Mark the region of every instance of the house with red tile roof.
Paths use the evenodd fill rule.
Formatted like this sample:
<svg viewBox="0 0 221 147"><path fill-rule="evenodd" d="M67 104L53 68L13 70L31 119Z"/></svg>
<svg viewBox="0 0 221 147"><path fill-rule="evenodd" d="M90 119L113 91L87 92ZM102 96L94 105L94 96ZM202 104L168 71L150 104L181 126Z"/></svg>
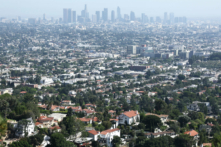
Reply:
<svg viewBox="0 0 221 147"><path fill-rule="evenodd" d="M87 132L89 133L89 137L93 138L94 141L97 141L98 140L98 136L100 136L100 132L95 130L91 130Z"/></svg>
<svg viewBox="0 0 221 147"><path fill-rule="evenodd" d="M40 123L44 125L43 126L48 128L48 127L52 126L55 122L54 123L54 118L53 117L41 116L37 119L38 120L36 121Z"/></svg>
<svg viewBox="0 0 221 147"><path fill-rule="evenodd" d="M198 146L198 142L199 136L198 132L194 131L196 130L190 130L192 131L187 131L183 133L191 136L195 138L194 139L196 142L196 146Z"/></svg>
<svg viewBox="0 0 221 147"><path fill-rule="evenodd" d="M82 117L84 118L78 118L78 119L86 124L92 124L92 118L88 118Z"/></svg>
<svg viewBox="0 0 221 147"><path fill-rule="evenodd" d="M49 130L51 132L61 132L61 128L58 126L53 126L55 127L50 127Z"/></svg>
<svg viewBox="0 0 221 147"><path fill-rule="evenodd" d="M102 131L100 134L101 139L99 140L102 142L106 142L107 146L112 146L111 140L112 141L115 135L116 136L120 137L120 129L118 128L114 128L116 129L111 129Z"/></svg>
<svg viewBox="0 0 221 147"><path fill-rule="evenodd" d="M119 124L126 124L131 125L133 123L139 122L140 120L140 116L138 111L130 110L128 111L126 111L118 116L117 119L119 119Z"/></svg>

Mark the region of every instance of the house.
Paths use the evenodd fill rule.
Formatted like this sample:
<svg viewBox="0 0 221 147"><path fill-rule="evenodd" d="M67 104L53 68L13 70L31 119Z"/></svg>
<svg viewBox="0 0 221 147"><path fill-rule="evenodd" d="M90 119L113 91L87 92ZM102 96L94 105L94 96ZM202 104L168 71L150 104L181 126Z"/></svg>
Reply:
<svg viewBox="0 0 221 147"><path fill-rule="evenodd" d="M212 111L212 107L211 107L209 102L205 102L193 101L193 103L188 105L187 108L188 110L193 111L200 111L199 103L200 104L205 105L207 108L207 113L211 113Z"/></svg>
<svg viewBox="0 0 221 147"><path fill-rule="evenodd" d="M49 130L51 132L61 132L61 128L58 126L53 126L55 127L50 127Z"/></svg>
<svg viewBox="0 0 221 147"><path fill-rule="evenodd" d="M84 118L77 118L86 124L92 124L92 118L88 118L82 117Z"/></svg>
<svg viewBox="0 0 221 147"><path fill-rule="evenodd" d="M108 147L111 147L112 145L112 143L111 143L113 139L114 136L116 136L120 137L120 129L118 128L114 128L116 129L111 129L103 131L100 133L100 138L99 142L106 143Z"/></svg>
<svg viewBox="0 0 221 147"><path fill-rule="evenodd" d="M202 131L203 129L208 133L210 133L212 130L212 126L215 126L212 124L203 124L199 126L199 131Z"/></svg>
<svg viewBox="0 0 221 147"><path fill-rule="evenodd" d="M95 130L91 130L87 132L89 133L89 137L93 138L94 141L97 141L98 140L98 136L100 136L100 132Z"/></svg>
<svg viewBox="0 0 221 147"><path fill-rule="evenodd" d="M194 139L196 142L196 146L198 146L197 141L198 143L199 136L198 132L194 131L196 130L193 130L189 131L183 133L186 134L187 134L193 137L194 137Z"/></svg>
<svg viewBox="0 0 221 147"><path fill-rule="evenodd" d="M30 116L30 118L22 120L19 121L16 128L17 128L15 134L17 137L25 137L25 131L27 134L27 136L29 136L34 133L35 125L32 118Z"/></svg>
<svg viewBox="0 0 221 147"><path fill-rule="evenodd" d="M47 116L49 117L53 117L55 119L53 120L59 122L63 120L64 116L65 118L67 114L57 113L53 113Z"/></svg>
<svg viewBox="0 0 221 147"><path fill-rule="evenodd" d="M110 122L112 122L112 128L117 128L119 124L119 120L117 119L110 119Z"/></svg>
<svg viewBox="0 0 221 147"><path fill-rule="evenodd" d="M97 113L93 110L87 109L83 109L82 112L87 116L92 115L90 114L94 114Z"/></svg>
<svg viewBox="0 0 221 147"><path fill-rule="evenodd" d="M44 125L44 126L48 128L48 127L52 126L55 122L54 123L54 118L53 117L41 116L36 120L39 122Z"/></svg>
<svg viewBox="0 0 221 147"><path fill-rule="evenodd" d="M119 124L127 124L131 125L133 123L139 122L140 118L140 116L138 112L139 111L134 111L132 110L130 111L131 110L127 111L118 116L117 119L119 119Z"/></svg>
<svg viewBox="0 0 221 147"><path fill-rule="evenodd" d="M150 133L152 132L148 133L145 133L145 136L148 138L157 138L163 136L170 136L171 138L175 138L177 136L175 132L171 131L173 132L168 132L164 131L166 132L162 132Z"/></svg>
<svg viewBox="0 0 221 147"><path fill-rule="evenodd" d="M201 147L212 147L212 143L204 143L199 146Z"/></svg>
<svg viewBox="0 0 221 147"><path fill-rule="evenodd" d="M55 105L52 105L50 109L51 110L55 112L58 111L60 111L60 107Z"/></svg>
<svg viewBox="0 0 221 147"><path fill-rule="evenodd" d="M110 114L112 118L116 113L116 111L110 110L109 109L108 114Z"/></svg>
<svg viewBox="0 0 221 147"><path fill-rule="evenodd" d="M71 100L63 100L62 103L62 105L71 105Z"/></svg>
<svg viewBox="0 0 221 147"><path fill-rule="evenodd" d="M154 115L160 118L162 123L165 123L167 121L168 117L168 115L159 115L152 113L146 113L146 115Z"/></svg>
<svg viewBox="0 0 221 147"><path fill-rule="evenodd" d="M92 104L85 104L85 107L87 108L91 107L89 108L96 108L96 105Z"/></svg>

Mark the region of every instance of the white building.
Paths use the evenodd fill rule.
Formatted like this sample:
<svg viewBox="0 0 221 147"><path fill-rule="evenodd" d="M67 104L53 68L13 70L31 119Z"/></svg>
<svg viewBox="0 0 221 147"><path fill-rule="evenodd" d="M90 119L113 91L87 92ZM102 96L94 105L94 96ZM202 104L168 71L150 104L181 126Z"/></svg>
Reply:
<svg viewBox="0 0 221 147"><path fill-rule="evenodd" d="M116 136L120 137L120 129L116 128L117 129L112 129L106 130L101 132L93 130L88 131L90 137L92 137L94 141L97 141L99 137L97 136L100 136L100 138L99 142L106 143L108 147L111 147L112 145L111 143L115 135Z"/></svg>
<svg viewBox="0 0 221 147"><path fill-rule="evenodd" d="M19 137L25 137L25 130L26 128L27 136L29 136L34 133L35 124L34 123L32 118L30 118L26 119L24 122L24 120L20 120L18 123L15 135ZM25 124L27 120L27 127Z"/></svg>
<svg viewBox="0 0 221 147"><path fill-rule="evenodd" d="M127 111L118 116L117 119L119 119L119 124L123 124L128 123L126 124L131 125L133 123L139 122L140 120L140 116L138 112L139 111L134 111L132 110L130 111L131 110Z"/></svg>

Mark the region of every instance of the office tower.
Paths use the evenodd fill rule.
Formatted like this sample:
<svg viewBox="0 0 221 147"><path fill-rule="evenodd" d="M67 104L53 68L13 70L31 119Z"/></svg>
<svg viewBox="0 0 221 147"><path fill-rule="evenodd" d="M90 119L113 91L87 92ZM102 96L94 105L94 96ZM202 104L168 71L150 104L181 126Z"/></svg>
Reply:
<svg viewBox="0 0 221 147"><path fill-rule="evenodd" d="M81 17L85 17L85 10L82 10L81 13Z"/></svg>
<svg viewBox="0 0 221 147"><path fill-rule="evenodd" d="M129 45L131 46L127 46L127 54L136 54L136 50L138 50L135 48L138 48L134 45Z"/></svg>
<svg viewBox="0 0 221 147"><path fill-rule="evenodd" d="M142 21L141 19L142 23L147 23L147 15L144 14L146 13L142 13L141 17Z"/></svg>
<svg viewBox="0 0 221 147"><path fill-rule="evenodd" d="M64 8L66 9L63 9L63 23L68 23L68 9Z"/></svg>
<svg viewBox="0 0 221 147"><path fill-rule="evenodd" d="M170 13L170 24L174 24L174 13Z"/></svg>
<svg viewBox="0 0 221 147"><path fill-rule="evenodd" d="M129 20L129 15L128 14L124 14L124 20L127 21Z"/></svg>
<svg viewBox="0 0 221 147"><path fill-rule="evenodd" d="M70 9L68 9L68 23L72 23L72 10Z"/></svg>
<svg viewBox="0 0 221 147"><path fill-rule="evenodd" d="M111 21L114 22L115 22L115 12L116 11L112 10L111 15Z"/></svg>
<svg viewBox="0 0 221 147"><path fill-rule="evenodd" d="M97 22L97 16L96 15L92 15L92 22L95 23Z"/></svg>
<svg viewBox="0 0 221 147"><path fill-rule="evenodd" d="M164 23L167 23L168 19L167 16L168 18L167 13L166 11L164 14Z"/></svg>
<svg viewBox="0 0 221 147"><path fill-rule="evenodd" d="M130 19L131 21L135 21L136 17L135 18L135 14L132 10L130 14Z"/></svg>
<svg viewBox="0 0 221 147"><path fill-rule="evenodd" d="M156 22L159 23L161 23L161 19L158 15L156 18Z"/></svg>
<svg viewBox="0 0 221 147"><path fill-rule="evenodd" d="M117 7L117 19L121 20L121 12L120 7Z"/></svg>
<svg viewBox="0 0 221 147"><path fill-rule="evenodd" d="M46 15L44 13L43 15L43 19L45 22L46 18Z"/></svg>
<svg viewBox="0 0 221 147"><path fill-rule="evenodd" d="M28 18L28 23L33 24L37 23L36 22L36 19L34 18Z"/></svg>
<svg viewBox="0 0 221 147"><path fill-rule="evenodd" d="M187 18L184 16L182 19L183 23L187 23Z"/></svg>
<svg viewBox="0 0 221 147"><path fill-rule="evenodd" d="M142 13L141 15L142 23L145 23L145 13Z"/></svg>
<svg viewBox="0 0 221 147"><path fill-rule="evenodd" d="M84 10L86 20L87 19L89 18L89 14L86 3L85 5L85 9Z"/></svg>
<svg viewBox="0 0 221 147"><path fill-rule="evenodd" d="M103 12L102 10L102 17L103 21L108 21L108 9L106 8L105 7Z"/></svg>
<svg viewBox="0 0 221 147"><path fill-rule="evenodd" d="M96 11L96 17L98 23L100 20L100 11Z"/></svg>
<svg viewBox="0 0 221 147"><path fill-rule="evenodd" d="M76 11L72 11L72 22L76 22Z"/></svg>
<svg viewBox="0 0 221 147"><path fill-rule="evenodd" d="M152 17L150 17L150 23L154 23L154 18Z"/></svg>
<svg viewBox="0 0 221 147"><path fill-rule="evenodd" d="M183 22L183 18L181 17L179 17L179 22Z"/></svg>

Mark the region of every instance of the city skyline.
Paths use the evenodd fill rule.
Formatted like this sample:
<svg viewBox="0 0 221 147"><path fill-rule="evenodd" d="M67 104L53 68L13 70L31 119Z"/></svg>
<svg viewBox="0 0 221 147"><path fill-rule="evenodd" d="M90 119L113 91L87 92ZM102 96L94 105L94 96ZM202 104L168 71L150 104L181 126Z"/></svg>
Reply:
<svg viewBox="0 0 221 147"><path fill-rule="evenodd" d="M220 17L218 12L221 11L219 4L220 2L216 0L212 0L209 2L205 0L200 0L202 1L196 0L193 2L189 1L189 2L181 0L178 3L174 0L170 0L166 2L160 0L156 0L156 2L150 1L143 1L139 0L135 2L130 0L128 1L122 0L119 2L115 0L111 1L106 1L104 2L100 0L96 0L92 2L88 0L78 1L79 2L67 0L62 1L54 0L56 1L49 0L46 2L42 0L36 1L35 0L31 2L26 0L22 0L18 2L14 0L4 1L0 7L0 11L1 17L14 18L20 16L23 18L38 17L42 17L43 14L45 14L47 19L52 17L57 18L62 17L62 8L70 8L75 11L76 11L76 15L80 15L83 8L86 3L88 7L87 9L90 15L90 19L94 15L96 11L103 11L104 8L107 8L109 10L109 14L108 16L110 20L111 15L111 11L114 10L117 19L117 7L119 6L121 9L121 18L125 14L129 14L132 10L137 16L141 17L141 14L144 13L150 17L154 17L159 16L163 19L163 13L166 12L169 14L172 13L176 14L178 16L186 16L189 18L199 17L204 18L218 18ZM99 3L99 5L96 4Z"/></svg>

